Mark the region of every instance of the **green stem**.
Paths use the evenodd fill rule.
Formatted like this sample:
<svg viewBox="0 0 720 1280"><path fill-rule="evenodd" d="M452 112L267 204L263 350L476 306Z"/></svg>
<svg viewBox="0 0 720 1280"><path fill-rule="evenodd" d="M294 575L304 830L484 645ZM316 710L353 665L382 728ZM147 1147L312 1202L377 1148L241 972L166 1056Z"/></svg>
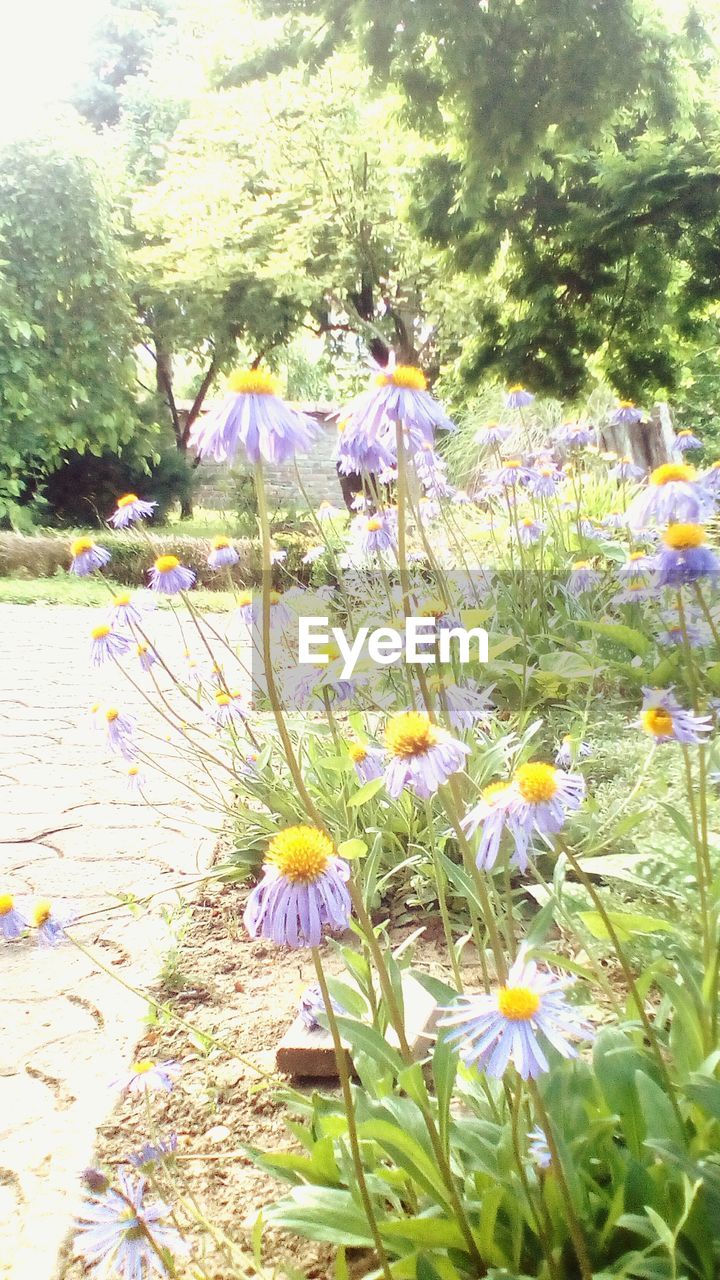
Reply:
<svg viewBox="0 0 720 1280"><path fill-rule="evenodd" d="M370 1195L368 1191L357 1128L354 1104L348 1067L347 1052L342 1042L318 948L311 948L315 969L332 1038L342 1094L351 1152L358 1188L381 1268L386 1280L392 1280L392 1274Z"/></svg>

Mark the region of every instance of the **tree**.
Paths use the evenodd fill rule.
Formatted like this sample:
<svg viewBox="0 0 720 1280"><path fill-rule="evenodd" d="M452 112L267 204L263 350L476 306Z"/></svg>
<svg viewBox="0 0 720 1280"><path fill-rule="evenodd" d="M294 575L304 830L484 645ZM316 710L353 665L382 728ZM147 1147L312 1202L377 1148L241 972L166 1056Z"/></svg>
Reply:
<svg viewBox="0 0 720 1280"><path fill-rule="evenodd" d="M7 145L0 155L0 517L15 516L17 499L35 490L68 448L96 453L131 440L138 427L133 349L136 333L132 302L126 284L127 264L119 238L115 205L87 137L79 130L70 128L54 139L34 139Z"/></svg>
<svg viewBox="0 0 720 1280"><path fill-rule="evenodd" d="M259 0L260 13L283 17L284 32L264 59L248 57L230 73L237 80L281 59L312 66L327 59L334 48L355 47L378 85L395 85L403 95L405 117L432 145L415 175L412 217L419 232L447 256L447 270L464 278L473 300L474 331L463 345L462 369L472 384L493 371L567 396L580 390L593 368L603 370L621 391L630 395L671 388L678 380L678 339L700 320L702 305L718 298L719 276L707 280L703 300L686 285L704 245L715 245L720 201L716 177L718 121L711 75L711 41L694 7L671 30L644 0L495 0L486 5L470 0L352 0L340 6L333 0Z"/></svg>

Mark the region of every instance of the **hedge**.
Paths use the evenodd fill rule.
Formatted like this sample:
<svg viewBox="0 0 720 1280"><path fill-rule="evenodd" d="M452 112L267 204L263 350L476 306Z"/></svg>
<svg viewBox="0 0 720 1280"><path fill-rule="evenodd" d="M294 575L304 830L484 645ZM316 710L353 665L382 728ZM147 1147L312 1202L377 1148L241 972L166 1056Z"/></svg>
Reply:
<svg viewBox="0 0 720 1280"><path fill-rule="evenodd" d="M174 535L149 534L152 551L145 536L126 532L122 533L106 530L93 535L97 543L111 552L112 558L105 572L113 580L129 586L147 586L147 571L155 557L170 554L176 555L183 564L194 570L199 586L221 589L227 588L227 576L224 572L214 573L207 567L207 556L211 548L211 539ZM0 577L46 578L68 569L70 563L69 538L57 536L30 536L0 531ZM252 539L233 539L233 545L241 558L231 574L236 585L247 588L260 582L261 559L259 544ZM277 538L277 545L287 549L287 558L283 566L290 574L304 582L308 580L308 567L301 563L310 541L303 535L295 534Z"/></svg>

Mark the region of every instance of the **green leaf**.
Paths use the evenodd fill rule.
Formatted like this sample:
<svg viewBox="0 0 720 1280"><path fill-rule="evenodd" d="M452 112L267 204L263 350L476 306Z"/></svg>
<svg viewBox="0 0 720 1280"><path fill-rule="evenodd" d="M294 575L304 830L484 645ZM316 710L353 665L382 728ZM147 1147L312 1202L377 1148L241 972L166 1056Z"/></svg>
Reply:
<svg viewBox="0 0 720 1280"><path fill-rule="evenodd" d="M400 1056L375 1029L361 1022L338 1016L337 1021L343 1041L353 1050L360 1050L387 1070L396 1078L402 1072L404 1065L403 1060Z"/></svg>
<svg viewBox="0 0 720 1280"><path fill-rule="evenodd" d="M635 1082L641 1110L646 1130L646 1138L658 1141L670 1141L681 1149L687 1147L687 1135L678 1120L672 1105L663 1089L642 1070L635 1072Z"/></svg>
<svg viewBox="0 0 720 1280"><path fill-rule="evenodd" d="M637 656L643 657L653 649L653 642L642 633L624 624L618 624L583 620L577 624L594 634L600 635L629 650Z"/></svg>
<svg viewBox="0 0 720 1280"><path fill-rule="evenodd" d="M662 918L643 914L607 910L606 914L611 924L621 941L627 940L637 934L644 935L659 932L677 932L677 927ZM606 940L610 935L604 920L597 911L577 912L579 918L595 938Z"/></svg>
<svg viewBox="0 0 720 1280"><path fill-rule="evenodd" d="M346 860L351 860L363 858L367 855L368 850L368 846L366 842L359 838L353 838L338 844L338 853L340 857Z"/></svg>
<svg viewBox="0 0 720 1280"><path fill-rule="evenodd" d="M439 1175L436 1161L428 1155L414 1138L397 1124L384 1119L371 1119L359 1125L359 1133L362 1138L375 1141L410 1177L410 1186L414 1183L423 1188L428 1195L440 1204L448 1204L448 1191Z"/></svg>
<svg viewBox="0 0 720 1280"><path fill-rule="evenodd" d="M362 786L352 795L348 801L348 808L356 808L361 806L370 801L384 786L384 777L371 779Z"/></svg>
<svg viewBox="0 0 720 1280"><path fill-rule="evenodd" d="M372 1237L365 1216L347 1190L305 1186L294 1187L291 1193L265 1210L267 1222L310 1239L341 1246L364 1248L372 1245Z"/></svg>

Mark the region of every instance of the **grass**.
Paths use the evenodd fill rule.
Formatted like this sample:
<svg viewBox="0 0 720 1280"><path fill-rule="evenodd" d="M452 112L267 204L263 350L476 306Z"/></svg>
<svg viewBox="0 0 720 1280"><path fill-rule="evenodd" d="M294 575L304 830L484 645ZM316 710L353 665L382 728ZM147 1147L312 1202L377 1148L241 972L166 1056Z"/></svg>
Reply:
<svg viewBox="0 0 720 1280"><path fill-rule="evenodd" d="M111 592L128 591L127 587L113 582L108 579L80 579L65 574L49 578L0 578L0 604L23 604L76 605L92 607L107 605ZM235 597L230 591L214 590L194 590L192 594L193 603L204 612L227 612L235 606ZM167 607L165 599L160 595L158 599L161 607Z"/></svg>

